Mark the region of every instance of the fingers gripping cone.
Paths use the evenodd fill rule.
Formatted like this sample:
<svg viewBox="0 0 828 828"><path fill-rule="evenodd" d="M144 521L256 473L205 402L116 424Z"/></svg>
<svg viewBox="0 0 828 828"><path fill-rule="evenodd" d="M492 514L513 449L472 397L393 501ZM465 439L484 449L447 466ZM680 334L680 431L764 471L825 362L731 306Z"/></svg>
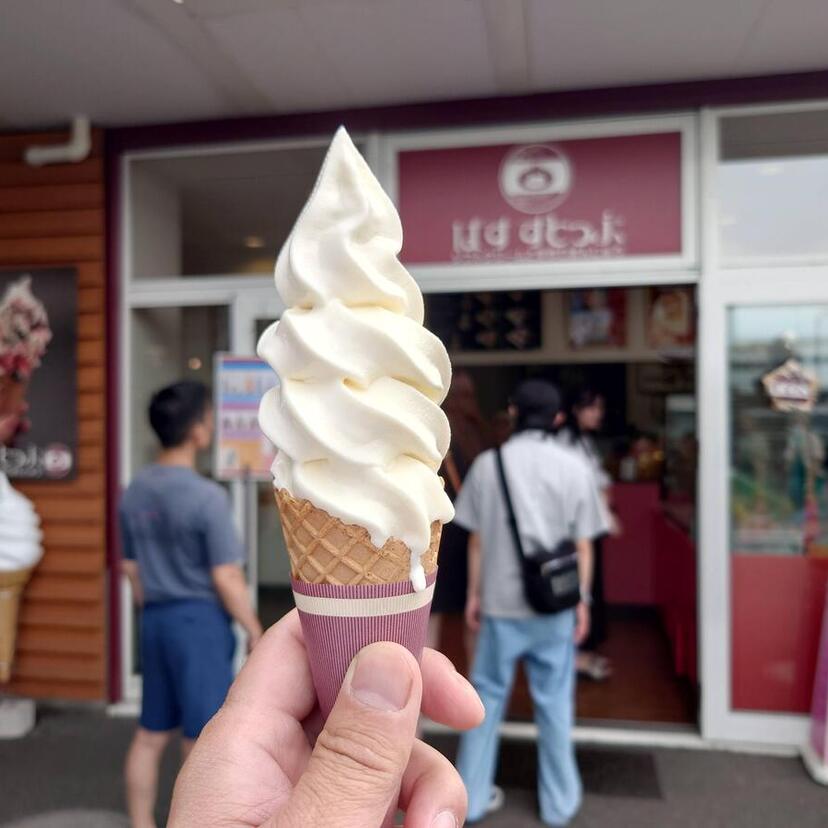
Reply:
<svg viewBox="0 0 828 828"><path fill-rule="evenodd" d="M14 658L19 604L23 590L32 573L32 567L19 570L0 572L0 683L7 683L10 679Z"/></svg>
<svg viewBox="0 0 828 828"><path fill-rule="evenodd" d="M329 713L351 661L358 651L372 642L386 640L403 644L419 659L425 642L430 608L437 568L437 561L442 525L436 521L432 524L430 545L420 560L426 574L426 589L418 592L413 589L410 579L410 556L408 548L399 540L391 539L380 548L373 545L366 528L346 524L306 500L297 500L284 489L278 489L276 498L291 564L292 586L301 621L315 685L323 717Z"/></svg>

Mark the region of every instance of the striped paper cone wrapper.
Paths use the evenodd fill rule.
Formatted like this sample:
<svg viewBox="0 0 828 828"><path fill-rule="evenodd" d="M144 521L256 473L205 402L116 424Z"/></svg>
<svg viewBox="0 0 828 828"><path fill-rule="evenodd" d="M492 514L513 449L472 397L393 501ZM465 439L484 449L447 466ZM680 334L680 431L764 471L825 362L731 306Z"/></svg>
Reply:
<svg viewBox="0 0 828 828"><path fill-rule="evenodd" d="M428 619L436 576L441 524L433 523L430 546L420 559L426 573L426 590L415 593L410 581L410 556L407 546L393 538L381 548L373 546L366 528L344 523L306 500L297 500L281 488L276 493L286 543L291 559L292 587L300 619L320 708L324 718L329 714L353 657L368 644L380 641L391 641L406 646L419 661L426 638Z"/></svg>

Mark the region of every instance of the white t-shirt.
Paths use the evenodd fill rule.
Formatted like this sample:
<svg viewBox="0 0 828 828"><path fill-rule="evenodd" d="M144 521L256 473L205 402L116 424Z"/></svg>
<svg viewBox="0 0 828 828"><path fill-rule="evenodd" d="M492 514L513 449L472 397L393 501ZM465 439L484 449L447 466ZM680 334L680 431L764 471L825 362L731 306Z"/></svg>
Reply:
<svg viewBox="0 0 828 828"><path fill-rule="evenodd" d="M590 470L594 484L598 491L601 511L602 527L595 537L606 534L612 525L612 519L605 495L612 484L610 476L604 468L602 460L595 444L591 437L585 434L579 435L568 429L563 429L555 436L559 443L567 450L572 452L582 460Z"/></svg>
<svg viewBox="0 0 828 828"><path fill-rule="evenodd" d="M600 533L602 525L599 498L590 473L584 463L545 432L530 430L512 436L502 448L504 467L525 554L553 549L563 540L590 539ZM481 542L481 610L483 614L503 618L526 618L536 615L524 598L522 576L508 521L508 514L499 479L494 449L478 456L470 469L455 503L457 523L469 531L479 533Z"/></svg>

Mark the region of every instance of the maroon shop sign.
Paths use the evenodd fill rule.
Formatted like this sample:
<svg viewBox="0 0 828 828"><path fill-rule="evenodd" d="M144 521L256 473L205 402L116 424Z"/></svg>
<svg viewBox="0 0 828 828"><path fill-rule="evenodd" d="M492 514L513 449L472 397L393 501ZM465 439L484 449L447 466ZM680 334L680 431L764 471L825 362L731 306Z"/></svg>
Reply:
<svg viewBox="0 0 828 828"><path fill-rule="evenodd" d="M521 145L505 145L401 151L398 156L398 202L405 234L402 258L408 264L561 260L681 255L682 249L681 216L681 132L670 132L568 140Z"/></svg>

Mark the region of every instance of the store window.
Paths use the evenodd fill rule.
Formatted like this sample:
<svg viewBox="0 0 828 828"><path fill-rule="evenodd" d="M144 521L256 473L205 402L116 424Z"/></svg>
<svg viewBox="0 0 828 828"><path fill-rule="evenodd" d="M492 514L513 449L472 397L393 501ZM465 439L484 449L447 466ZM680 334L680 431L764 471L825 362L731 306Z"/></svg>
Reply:
<svg viewBox="0 0 828 828"><path fill-rule="evenodd" d="M135 280L228 275L262 275L272 273L276 254L285 240L313 185L326 149L323 145L278 149L199 154L134 160L130 162L129 197L131 212L131 271Z"/></svg>
<svg viewBox="0 0 828 828"><path fill-rule="evenodd" d="M717 175L717 189L719 205L719 237L722 260L727 267L762 262L804 262L828 260L828 236L824 229L824 206L828 197L828 109L732 117L721 119L720 160Z"/></svg>
<svg viewBox="0 0 828 828"><path fill-rule="evenodd" d="M809 709L825 585L828 578L828 305L732 307L729 312L729 383L731 427L731 474L730 529L732 592L732 705L734 709L805 713Z"/></svg>

